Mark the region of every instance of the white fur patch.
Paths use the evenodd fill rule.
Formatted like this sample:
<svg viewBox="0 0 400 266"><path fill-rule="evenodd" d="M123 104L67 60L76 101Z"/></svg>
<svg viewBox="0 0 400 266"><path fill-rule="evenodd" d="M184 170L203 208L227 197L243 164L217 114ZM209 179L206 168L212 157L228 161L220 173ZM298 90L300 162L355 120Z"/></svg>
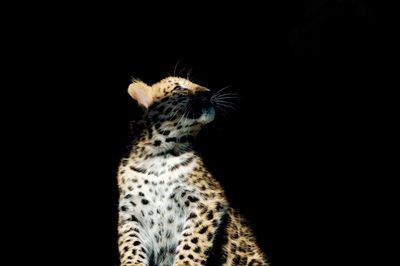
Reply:
<svg viewBox="0 0 400 266"><path fill-rule="evenodd" d="M194 155L193 153L187 153L177 157L162 158L158 157L136 162L134 168L147 169L147 173L142 173L135 171L129 167L133 164L129 163L124 167L125 172L123 175L125 183L121 191L120 206L124 206L128 207L128 211L123 212L124 219L128 219L133 215L139 221L140 239L148 254L153 254L156 265L164 266L173 264L175 251L190 210L186 207L183 199L181 196L184 191L190 193L189 189L182 178L193 171L195 160L185 166L181 166L172 171L170 171L174 166L178 165ZM133 202L137 205L133 207L131 202ZM128 186L134 189L129 191ZM141 201L145 199L146 205ZM137 179L137 183L132 181Z"/></svg>

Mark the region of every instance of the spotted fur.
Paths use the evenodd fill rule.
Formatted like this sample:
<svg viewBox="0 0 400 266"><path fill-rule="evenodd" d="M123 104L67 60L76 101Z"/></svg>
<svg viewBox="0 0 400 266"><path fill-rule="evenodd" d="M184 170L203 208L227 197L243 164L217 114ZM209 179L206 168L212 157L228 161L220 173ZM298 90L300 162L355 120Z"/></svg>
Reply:
<svg viewBox="0 0 400 266"><path fill-rule="evenodd" d="M258 246L251 231L237 212L230 207L222 188L203 164L202 160L193 149L194 138L202 127L214 119L216 101L207 89L182 78L169 77L151 86L135 79L127 91L146 110L142 120L134 124L135 134L129 155L121 160L118 175L120 197L119 204L119 249L121 266L136 265L178 266L189 265L205 265L217 260L217 265L268 265L264 255ZM221 256L212 258L219 249Z"/></svg>

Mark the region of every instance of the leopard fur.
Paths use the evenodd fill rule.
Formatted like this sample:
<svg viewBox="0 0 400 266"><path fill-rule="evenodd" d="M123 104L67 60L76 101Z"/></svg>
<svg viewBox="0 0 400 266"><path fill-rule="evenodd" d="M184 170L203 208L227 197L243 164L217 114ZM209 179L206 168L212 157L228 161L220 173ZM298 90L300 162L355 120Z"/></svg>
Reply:
<svg viewBox="0 0 400 266"><path fill-rule="evenodd" d="M195 137L202 127L214 119L216 103L211 96L211 92L206 88L179 77L169 77L151 86L135 79L128 89L129 94L143 107L145 113L142 120L134 124L135 134L129 155L122 159L118 172L118 182L120 195L119 204L119 249L121 266L147 266L151 265L164 266L203 265L210 264L210 256L215 252L218 234L222 238L218 265L268 265L265 255L258 246L253 234L237 211L230 207L223 189L207 169L199 155L194 151L192 143Z"/></svg>

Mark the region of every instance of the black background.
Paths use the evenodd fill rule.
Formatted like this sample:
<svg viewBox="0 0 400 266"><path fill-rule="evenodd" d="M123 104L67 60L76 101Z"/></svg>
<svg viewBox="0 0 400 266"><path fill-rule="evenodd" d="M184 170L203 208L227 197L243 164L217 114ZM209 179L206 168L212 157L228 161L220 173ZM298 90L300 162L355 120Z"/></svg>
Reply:
<svg viewBox="0 0 400 266"><path fill-rule="evenodd" d="M349 200L365 183L359 170L369 171L372 167L364 162L373 148L369 141L379 123L377 110L380 99L375 97L380 76L383 34L377 23L380 8L371 1L310 0L306 1L279 1L275 3L222 3L218 6L201 3L163 4L120 6L104 4L56 7L44 16L37 16L12 33L21 40L16 48L19 56L16 62L22 68L13 82L20 93L19 100L26 108L22 118L24 129L18 143L34 145L27 149L29 159L23 169L28 191L32 193L32 213L28 215L34 236L27 241L34 245L38 239L45 239L46 245L31 256L39 256L42 263L58 261L75 265L116 265L118 261L116 238L117 198L116 169L128 140L128 124L137 111L136 105L126 92L132 76L151 84L175 72L185 77L190 69L191 80L213 90L228 86L240 95L239 108L228 116L221 115L199 135L198 147L210 169L225 188L230 201L247 217L273 266L308 264L324 265L339 260L348 252L349 241L342 238L343 228L357 228L351 217L364 208L359 199ZM29 178L31 169L39 170L36 178Z"/></svg>

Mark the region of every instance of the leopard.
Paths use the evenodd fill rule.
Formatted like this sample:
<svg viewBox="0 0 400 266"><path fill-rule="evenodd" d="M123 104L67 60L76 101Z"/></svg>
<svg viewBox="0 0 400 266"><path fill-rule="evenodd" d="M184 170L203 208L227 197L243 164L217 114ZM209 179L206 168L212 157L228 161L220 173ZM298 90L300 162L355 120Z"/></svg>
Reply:
<svg viewBox="0 0 400 266"><path fill-rule="evenodd" d="M215 119L218 103L223 103L220 90L214 93L209 89L182 77L170 76L150 85L134 78L128 87L128 93L136 102L143 114L140 119L132 122L132 138L126 155L122 157L117 174L119 194L118 213L118 248L121 266L165 266L228 265L269 266L269 261L257 242L256 238L246 219L230 205L223 188L208 169L194 145L197 136L201 129Z"/></svg>

